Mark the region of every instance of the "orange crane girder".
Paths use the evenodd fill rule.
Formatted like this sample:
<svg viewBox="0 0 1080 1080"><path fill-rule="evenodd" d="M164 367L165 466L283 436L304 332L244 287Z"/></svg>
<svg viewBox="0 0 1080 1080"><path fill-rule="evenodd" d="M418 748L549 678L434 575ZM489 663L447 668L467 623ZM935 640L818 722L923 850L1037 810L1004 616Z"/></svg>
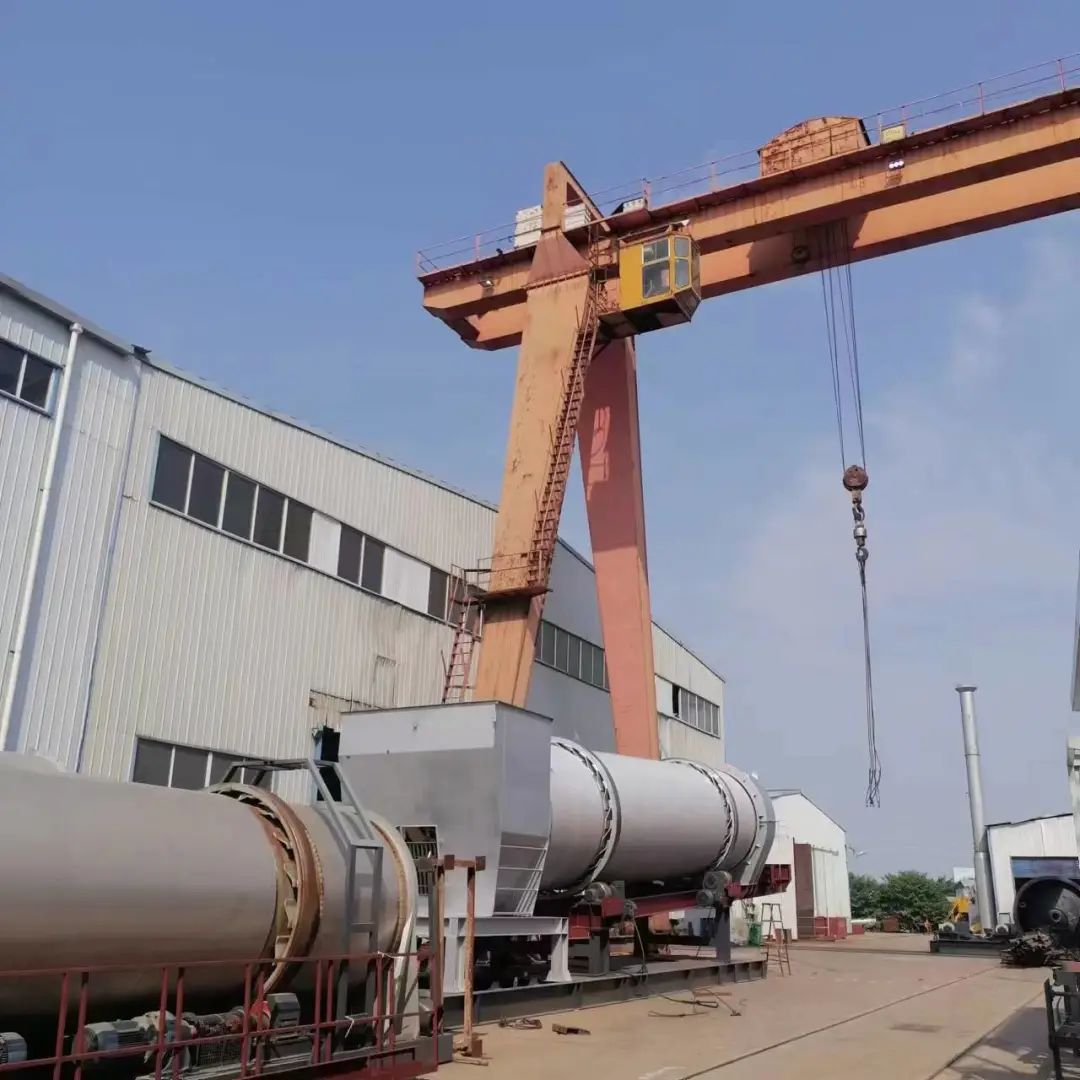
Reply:
<svg viewBox="0 0 1080 1080"><path fill-rule="evenodd" d="M819 270L822 263L813 243L815 228L844 220L851 245L846 257L857 261L1080 207L1080 89L1070 89L883 144L878 144L682 201L617 215L605 223L614 239L652 224L683 220L701 248L702 296L707 298ZM421 276L425 306L475 348L496 349L519 344L524 327L525 301L532 250L523 248ZM566 234L582 250L586 244L584 229Z"/></svg>
<svg viewBox="0 0 1080 1080"><path fill-rule="evenodd" d="M472 346L491 350L521 344L475 696L526 705L550 562L535 559L538 532L553 541L566 477L559 472L558 500L550 500L552 469L567 463L566 440L556 437L566 413L567 378L581 350L590 302L608 304L619 283L610 274L619 239L681 222L698 243L703 299L818 270L829 262L856 261L1080 207L1080 88L1063 91L907 136L868 145L662 206L639 206L598 222L596 205L561 162L546 166L539 243L421 274L425 306ZM603 345L588 370L577 426L618 752L653 757L659 754L633 340L625 339ZM563 231L567 207L583 203L593 224Z"/></svg>

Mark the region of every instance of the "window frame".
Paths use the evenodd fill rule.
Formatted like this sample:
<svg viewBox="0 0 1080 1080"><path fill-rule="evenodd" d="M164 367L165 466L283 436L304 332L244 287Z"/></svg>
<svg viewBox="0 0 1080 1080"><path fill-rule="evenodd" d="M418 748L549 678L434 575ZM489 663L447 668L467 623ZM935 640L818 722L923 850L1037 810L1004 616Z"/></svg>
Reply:
<svg viewBox="0 0 1080 1080"><path fill-rule="evenodd" d="M14 392L0 388L0 399L16 402L44 416L52 416L55 399L56 375L64 370L62 366L51 361L31 350L26 349L6 338L0 338L0 349L6 348L19 355L19 365ZM49 373L49 381L44 406L22 396L29 357L47 368Z"/></svg>
<svg viewBox="0 0 1080 1080"><path fill-rule="evenodd" d="M158 430L153 465L146 483L148 504L262 552L272 554L401 607L415 614L446 624L456 615L451 606L450 585L454 578L447 570L417 558L330 515L323 514L306 501L292 497ZM428 567L429 573L443 575L446 581L445 610L441 616L432 612L429 604L418 607L385 594L387 550L400 553ZM222 478L215 521L192 515L192 498L195 470L200 462L220 472ZM175 505L155 496L161 470L163 449L166 445L187 458L182 495ZM313 564L311 547L312 525L316 515L334 522L339 528L337 567L333 569ZM251 502L246 534L225 527L230 488L234 480L251 488ZM256 529L261 501L269 496L281 501L281 516L274 545L256 540ZM307 552L303 557L285 550L285 542L294 508L306 515ZM358 540L356 580L343 574L341 552L347 538ZM474 604L472 630L479 633L479 608ZM475 586L468 585L469 592L476 593ZM374 564L378 562L378 573L374 573Z"/></svg>
<svg viewBox="0 0 1080 1080"><path fill-rule="evenodd" d="M130 782L179 790L204 790L213 783L224 782L213 778L215 758L223 758L227 760L225 771L233 764L254 755L175 742L154 736L136 735L129 777ZM136 780L135 775L140 745L149 745L168 752L169 764L165 783L159 784L152 781ZM204 755L203 785L200 789L175 786L177 750ZM273 791L273 773L264 773L263 790ZM255 777L248 778L246 768L233 783L255 783Z"/></svg>
<svg viewBox="0 0 1080 1080"><path fill-rule="evenodd" d="M581 636L568 631L542 618L534 645L534 661L546 667L600 690L610 691L607 676L606 650Z"/></svg>

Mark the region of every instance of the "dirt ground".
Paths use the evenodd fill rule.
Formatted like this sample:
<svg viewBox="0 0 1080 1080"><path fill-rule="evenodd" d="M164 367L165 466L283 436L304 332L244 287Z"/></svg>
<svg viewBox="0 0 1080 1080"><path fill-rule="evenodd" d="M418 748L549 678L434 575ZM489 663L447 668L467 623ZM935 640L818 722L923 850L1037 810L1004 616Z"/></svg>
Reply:
<svg viewBox="0 0 1080 1080"><path fill-rule="evenodd" d="M1002 969L995 959L942 957L929 955L926 938L877 935L837 943L791 947L792 975L721 988L731 992L721 1000L739 1011L690 1005L688 994L649 998L541 1018L542 1030L520 1030L487 1025L480 1029L488 1061L481 1074L486 1080L595 1077L616 1080L686 1080L711 1076L726 1080L868 1080L1003 1080L1007 1077L1049 1077L1042 993L1045 971ZM440 1076L478 1080L476 1063L456 1063L439 1069ZM586 1027L589 1035L556 1035L552 1022Z"/></svg>

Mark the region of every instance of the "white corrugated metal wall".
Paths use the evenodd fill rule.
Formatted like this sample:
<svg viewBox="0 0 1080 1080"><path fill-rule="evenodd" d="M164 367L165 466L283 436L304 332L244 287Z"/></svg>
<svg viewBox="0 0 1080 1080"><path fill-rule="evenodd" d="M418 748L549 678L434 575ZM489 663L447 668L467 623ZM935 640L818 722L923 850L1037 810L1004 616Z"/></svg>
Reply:
<svg viewBox="0 0 1080 1080"><path fill-rule="evenodd" d="M99 636L111 545L121 510L120 493L135 410L138 371L133 361L111 352L84 334L78 344L67 416L65 420L41 571L42 586L35 595L27 638L36 646L29 652L15 700L19 747L47 755L70 769L77 769L83 721L86 713L95 648Z"/></svg>
<svg viewBox="0 0 1080 1080"><path fill-rule="evenodd" d="M654 624L653 637L657 691L659 738L662 757L688 758L710 764L720 764L726 761L724 727L725 684L723 679L665 630ZM673 711L673 683L719 706L719 734L715 737L675 717Z"/></svg>
<svg viewBox="0 0 1080 1080"><path fill-rule="evenodd" d="M47 417L6 399L0 399L0 565L3 569L0 575L0 686L5 685L11 660L11 649L24 578L29 545L43 464L47 451L51 423Z"/></svg>
<svg viewBox="0 0 1080 1080"><path fill-rule="evenodd" d="M0 396L0 569L0 687L6 686L14 645L14 635L26 572L30 541L52 426L49 416L12 400ZM0 338L58 364L64 360L66 333L64 326L20 303L15 297L0 292Z"/></svg>
<svg viewBox="0 0 1080 1080"><path fill-rule="evenodd" d="M93 693L85 767L108 775L127 776L136 734L200 746L279 756L307 755L311 748L310 694L314 691L377 705L402 705L436 701L441 691L441 654L449 649L451 631L440 622L150 504L159 432L333 517L438 566L475 565L490 545L491 513L485 507L217 395L164 371L145 369L117 550L120 572L113 577Z"/></svg>

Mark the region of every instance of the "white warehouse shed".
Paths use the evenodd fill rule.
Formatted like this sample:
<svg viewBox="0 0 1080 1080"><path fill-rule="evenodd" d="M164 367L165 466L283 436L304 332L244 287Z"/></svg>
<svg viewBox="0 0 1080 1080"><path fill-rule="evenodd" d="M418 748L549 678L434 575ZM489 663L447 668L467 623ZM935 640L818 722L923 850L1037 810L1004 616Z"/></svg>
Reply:
<svg viewBox="0 0 1080 1080"><path fill-rule="evenodd" d="M793 880L784 893L763 896L756 903L759 917L764 903L778 903L784 926L793 939L823 936L830 925L827 920L842 920L845 934L851 930L851 906L849 890L846 831L799 789L784 789L770 792L776 815L776 833L767 863L792 866Z"/></svg>
<svg viewBox="0 0 1080 1080"><path fill-rule="evenodd" d="M1031 878L1045 876L1061 877L1079 880L1077 835L1072 814L1062 814L1011 822L991 824L987 828L987 833L997 921L1010 922L1017 888Z"/></svg>

